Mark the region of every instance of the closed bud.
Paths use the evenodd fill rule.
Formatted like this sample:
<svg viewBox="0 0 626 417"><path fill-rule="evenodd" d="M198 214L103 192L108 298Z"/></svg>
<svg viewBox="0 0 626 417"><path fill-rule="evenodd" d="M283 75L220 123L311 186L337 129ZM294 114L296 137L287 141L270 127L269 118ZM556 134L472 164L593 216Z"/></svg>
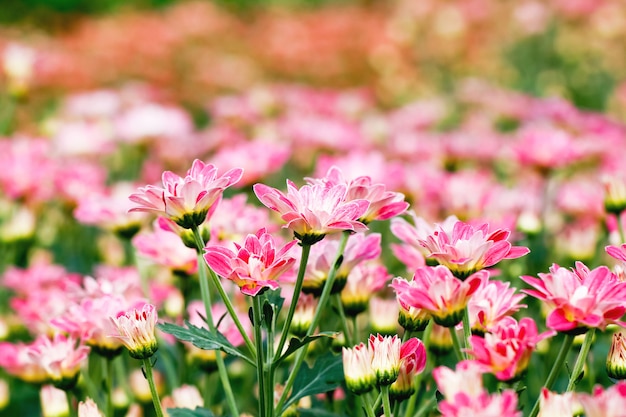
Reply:
<svg viewBox="0 0 626 417"><path fill-rule="evenodd" d="M613 379L620 380L626 379L626 340L621 332L618 332L613 335L612 343L607 357L606 366L608 376Z"/></svg>
<svg viewBox="0 0 626 417"><path fill-rule="evenodd" d="M344 373L347 387L356 394L362 394L370 391L376 384L376 374L372 368L373 351L367 345L361 343L353 348L343 348L342 353Z"/></svg>

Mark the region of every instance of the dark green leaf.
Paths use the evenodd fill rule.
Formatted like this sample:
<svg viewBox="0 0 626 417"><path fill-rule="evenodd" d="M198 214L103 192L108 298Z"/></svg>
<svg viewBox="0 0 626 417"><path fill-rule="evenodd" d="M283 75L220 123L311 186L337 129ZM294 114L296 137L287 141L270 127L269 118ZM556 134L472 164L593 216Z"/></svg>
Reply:
<svg viewBox="0 0 626 417"><path fill-rule="evenodd" d="M180 326L169 323L163 323L156 325L159 329L176 337L177 339L190 342L195 346L201 349L208 350L221 350L229 354L243 359L253 365L257 365L249 358L229 342L224 335L217 331L213 333L207 329L194 326L187 321L184 322L187 327Z"/></svg>
<svg viewBox="0 0 626 417"><path fill-rule="evenodd" d="M204 408L196 407L196 409L194 410L182 408L168 408L167 411L170 417L215 417L213 413L209 410Z"/></svg>
<svg viewBox="0 0 626 417"><path fill-rule="evenodd" d="M283 411L292 404L304 397L329 391L338 387L344 379L342 357L339 355L334 355L330 353L317 358L312 368L308 368L305 364L301 369L296 376L291 396L284 406Z"/></svg>
<svg viewBox="0 0 626 417"><path fill-rule="evenodd" d="M303 346L319 338L324 337L334 337L339 333L327 331L329 332L322 332L318 334L304 337L303 339L299 339L294 337L291 338L287 349L274 363L275 367L290 355Z"/></svg>
<svg viewBox="0 0 626 417"><path fill-rule="evenodd" d="M266 292L265 295L269 303L274 306L274 311L276 315L280 312L284 303L284 298L280 296L280 289L276 289L278 290L271 290Z"/></svg>
<svg viewBox="0 0 626 417"><path fill-rule="evenodd" d="M262 319L263 317L265 327L269 329L272 327L272 322L274 314L274 312L273 308L274 308L270 302L266 300L263 304L262 311L263 309L262 315Z"/></svg>

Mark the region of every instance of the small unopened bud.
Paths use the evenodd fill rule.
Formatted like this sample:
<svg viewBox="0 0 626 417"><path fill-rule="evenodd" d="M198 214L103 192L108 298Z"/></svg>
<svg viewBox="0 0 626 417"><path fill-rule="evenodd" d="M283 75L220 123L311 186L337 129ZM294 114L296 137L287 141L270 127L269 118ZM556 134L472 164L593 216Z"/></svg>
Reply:
<svg viewBox="0 0 626 417"><path fill-rule="evenodd" d="M609 213L620 215L626 208L626 183L621 179L614 177L609 177L603 180L605 191L605 196L604 200L605 210Z"/></svg>
<svg viewBox="0 0 626 417"><path fill-rule="evenodd" d="M343 366L347 388L356 394L362 394L370 391L376 384L376 374L372 367L373 352L367 345L361 343L353 348L342 348Z"/></svg>
<svg viewBox="0 0 626 417"><path fill-rule="evenodd" d="M618 332L613 335L612 343L607 357L606 366L608 376L613 379L619 380L626 379L626 340L624 336L621 332Z"/></svg>

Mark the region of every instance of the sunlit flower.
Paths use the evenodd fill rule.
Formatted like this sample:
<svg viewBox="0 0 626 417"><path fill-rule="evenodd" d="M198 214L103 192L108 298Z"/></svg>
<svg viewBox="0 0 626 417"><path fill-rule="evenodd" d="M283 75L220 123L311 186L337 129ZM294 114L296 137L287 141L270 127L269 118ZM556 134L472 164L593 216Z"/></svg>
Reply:
<svg viewBox="0 0 626 417"><path fill-rule="evenodd" d="M211 164L206 164L199 160L195 160L184 178L169 171L163 172L162 177L163 188L150 185L139 188L139 192L130 195L129 199L138 205L129 211L145 211L165 215L173 220L182 227L189 229L198 226L204 222L211 211L215 209L215 205L221 197L224 190L239 181L242 175L242 169L233 169L218 177L216 167Z"/></svg>
<svg viewBox="0 0 626 417"><path fill-rule="evenodd" d="M294 265L295 259L288 254L290 249L298 242L294 240L288 243L278 251L273 237L263 227L254 234L247 235L242 247L236 243L237 254L224 246L210 245L205 248L204 258L209 266L219 275L231 280L238 285L244 294L254 296L258 294L265 288L275 289L279 287L277 280Z"/></svg>
<svg viewBox="0 0 626 417"><path fill-rule="evenodd" d="M156 308L151 304L145 304L141 310L135 309L120 313L117 317L109 317L115 326L117 333L110 335L113 337L119 338L129 351L130 356L137 359L145 359L150 357L158 350L158 344L155 335L155 326L158 319Z"/></svg>
<svg viewBox="0 0 626 417"><path fill-rule="evenodd" d="M383 336L379 334L375 336L371 335L369 339L369 348L372 352L372 368L376 376L377 385L391 385L398 377L400 369L400 361L401 341L396 335L392 336Z"/></svg>
<svg viewBox="0 0 626 417"><path fill-rule="evenodd" d="M504 259L514 259L529 253L529 248L512 246L508 239L511 231L500 229L490 232L488 223L476 227L458 220L450 231L440 226L433 234L429 235L426 239L420 240L420 244L429 250L428 256L450 269L454 275L460 278L465 278L477 271L494 265Z"/></svg>
<svg viewBox="0 0 626 417"><path fill-rule="evenodd" d="M404 199L403 194L386 190L386 185L381 183L374 184L369 176L360 176L351 180L347 180L344 176L343 172L336 166L332 166L323 178L319 179L308 178L308 183L314 184L347 185L348 189L346 197L346 201L361 200L367 200L370 204L366 212L361 215L358 220L365 224L378 220L387 220L404 212L408 209L409 205Z"/></svg>
<svg viewBox="0 0 626 417"><path fill-rule="evenodd" d="M441 265L434 267L425 267L417 269L414 275L412 283L402 278L395 278L390 286L395 290L400 301L409 306L428 312L436 323L446 327L452 327L461 322L466 307L472 294L477 290L488 277L488 271L480 271L470 276L464 281L454 277L447 267Z"/></svg>
<svg viewBox="0 0 626 417"><path fill-rule="evenodd" d="M506 317L501 320L487 333L483 337L474 335L470 337L471 348L469 352L479 364L483 366L485 371L492 373L501 381L510 381L521 377L528 367L531 355L540 341L554 334L554 332L546 332L538 335L536 324L532 318L524 317L519 322L511 317Z"/></svg>
<svg viewBox="0 0 626 417"><path fill-rule="evenodd" d="M523 291L545 302L551 310L547 318L547 327L562 332L584 333L588 328L599 328L603 330L609 324L617 324L626 326L620 319L626 311L626 282L621 282L607 267L603 266L591 270L579 261L574 269L570 270L554 264L550 267L550 273L540 273L538 279L527 275L520 278L535 289Z"/></svg>
<svg viewBox="0 0 626 417"><path fill-rule="evenodd" d="M376 373L372 367L373 351L365 343L361 343L353 348L342 348L343 367L347 388L357 394L362 394L370 391L376 384L377 378Z"/></svg>
<svg viewBox="0 0 626 417"><path fill-rule="evenodd" d="M343 185L325 185L319 184L305 185L298 189L293 182L288 180L287 185L288 190L287 195L276 189L260 183L254 185L253 189L257 197L264 205L280 214L282 219L286 223L284 227L292 230L296 238L301 240L303 244L313 244L323 239L325 235L349 230L357 232L367 230L366 226L358 220L368 209L370 203L366 200L347 200L347 187Z"/></svg>
<svg viewBox="0 0 626 417"><path fill-rule="evenodd" d="M607 375L612 379L621 380L626 379L626 340L622 332L613 333L612 343L607 357L606 364Z"/></svg>
<svg viewBox="0 0 626 417"><path fill-rule="evenodd" d="M526 296L523 294L516 294L516 288L509 287L511 283L494 280L489 280L484 283L473 295L468 304L468 309L470 320L470 324L473 331L481 333L488 332L494 326L504 317L511 315L527 305L519 303Z"/></svg>

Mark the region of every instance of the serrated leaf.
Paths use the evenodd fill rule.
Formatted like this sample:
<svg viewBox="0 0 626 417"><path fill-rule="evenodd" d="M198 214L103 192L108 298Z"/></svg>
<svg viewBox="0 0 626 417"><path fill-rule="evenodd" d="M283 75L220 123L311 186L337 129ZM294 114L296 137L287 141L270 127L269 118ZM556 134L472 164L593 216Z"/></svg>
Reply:
<svg viewBox="0 0 626 417"><path fill-rule="evenodd" d="M185 320L186 327L179 326L169 323L161 323L156 326L164 332L175 336L178 340L188 341L198 348L206 350L220 350L232 355L243 359L256 367L256 363L236 348L227 340L225 336L218 331L212 332L207 329L195 326Z"/></svg>
<svg viewBox="0 0 626 417"><path fill-rule="evenodd" d="M344 379L342 356L338 355L334 355L330 353L317 358L312 368L305 366L298 372L292 390L292 394L285 404L282 413L288 407L300 399L307 396L327 392L338 387Z"/></svg>
<svg viewBox="0 0 626 417"><path fill-rule="evenodd" d="M170 417L216 417L210 410L200 407L196 407L196 409L194 410L182 408L168 408L167 411Z"/></svg>
<svg viewBox="0 0 626 417"><path fill-rule="evenodd" d="M278 314L281 310L285 300L284 298L280 296L280 289L275 290L267 291L266 291L265 295L268 302L273 306L274 306L275 314L278 315Z"/></svg>
<svg viewBox="0 0 626 417"><path fill-rule="evenodd" d="M319 338L324 337L334 337L339 333L335 332L326 331L328 332L321 332L317 334L309 336L306 336L302 339L292 337L289 342L288 347L284 353L274 362L274 367L278 366L278 364L284 360L290 355L303 346Z"/></svg>

